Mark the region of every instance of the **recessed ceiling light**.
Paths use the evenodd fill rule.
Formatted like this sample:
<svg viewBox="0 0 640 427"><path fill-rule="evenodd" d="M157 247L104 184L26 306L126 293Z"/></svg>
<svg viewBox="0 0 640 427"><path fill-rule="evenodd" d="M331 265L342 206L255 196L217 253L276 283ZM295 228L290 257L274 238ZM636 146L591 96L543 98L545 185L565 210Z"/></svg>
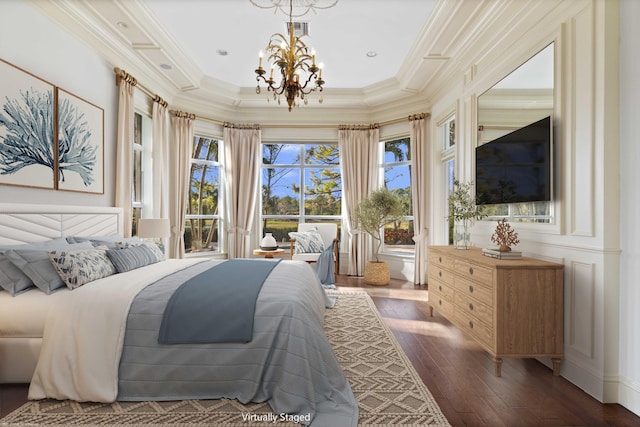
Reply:
<svg viewBox="0 0 640 427"><path fill-rule="evenodd" d="M372 58L377 56L377 52L375 51L368 51L366 54L367 57Z"/></svg>
<svg viewBox="0 0 640 427"><path fill-rule="evenodd" d="M124 29L128 28L128 24L122 21L119 21L115 24L119 27Z"/></svg>
<svg viewBox="0 0 640 427"><path fill-rule="evenodd" d="M228 55L228 51L224 49L218 49L217 48L216 53L221 56L226 56Z"/></svg>
<svg viewBox="0 0 640 427"><path fill-rule="evenodd" d="M160 68L161 68L165 70L171 70L172 68L172 66L168 64L165 63L161 63L163 64L160 64Z"/></svg>

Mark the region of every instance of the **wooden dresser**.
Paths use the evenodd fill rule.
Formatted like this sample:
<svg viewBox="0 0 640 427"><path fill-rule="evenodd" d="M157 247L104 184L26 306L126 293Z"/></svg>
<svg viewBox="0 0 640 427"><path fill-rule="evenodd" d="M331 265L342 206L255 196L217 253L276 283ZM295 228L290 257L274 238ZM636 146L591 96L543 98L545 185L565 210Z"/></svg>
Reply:
<svg viewBox="0 0 640 427"><path fill-rule="evenodd" d="M482 255L481 249L458 250L450 246L429 246L428 251L428 283L430 314L435 309L456 326L469 334L488 352L494 357L496 377L501 375L502 357L534 358L550 357L553 363L553 373L558 376L563 352L563 265L525 257L518 260L500 260Z"/></svg>

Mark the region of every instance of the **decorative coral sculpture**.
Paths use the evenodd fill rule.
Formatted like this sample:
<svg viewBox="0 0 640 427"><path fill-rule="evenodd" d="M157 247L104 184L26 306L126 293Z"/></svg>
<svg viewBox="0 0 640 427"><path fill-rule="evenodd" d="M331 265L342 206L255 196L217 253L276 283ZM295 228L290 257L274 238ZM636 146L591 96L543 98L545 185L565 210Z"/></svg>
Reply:
<svg viewBox="0 0 640 427"><path fill-rule="evenodd" d="M506 252L511 251L511 245L516 245L520 243L517 232L511 228L510 224L505 219L501 219L503 220L499 221L495 231L491 237L491 241L499 246L499 250Z"/></svg>

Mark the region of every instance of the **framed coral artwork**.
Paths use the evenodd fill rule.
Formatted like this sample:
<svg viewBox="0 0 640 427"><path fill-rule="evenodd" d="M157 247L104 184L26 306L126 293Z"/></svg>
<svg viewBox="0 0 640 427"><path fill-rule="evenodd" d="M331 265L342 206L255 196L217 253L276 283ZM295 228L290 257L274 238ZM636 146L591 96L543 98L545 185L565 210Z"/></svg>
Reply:
<svg viewBox="0 0 640 427"><path fill-rule="evenodd" d="M53 189L55 185L54 176L56 167L54 131L54 86L24 70L0 59L0 120L0 184L4 184Z"/></svg>
<svg viewBox="0 0 640 427"><path fill-rule="evenodd" d="M58 132L57 147L57 186L58 190L76 191L103 194L104 190L104 113L103 109L75 95L57 87L57 128Z"/></svg>

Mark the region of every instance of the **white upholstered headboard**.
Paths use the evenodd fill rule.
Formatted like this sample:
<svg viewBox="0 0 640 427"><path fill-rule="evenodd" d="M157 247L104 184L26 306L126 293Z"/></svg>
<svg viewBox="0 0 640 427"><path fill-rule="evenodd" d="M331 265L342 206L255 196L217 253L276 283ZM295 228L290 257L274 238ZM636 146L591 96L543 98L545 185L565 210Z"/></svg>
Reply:
<svg viewBox="0 0 640 427"><path fill-rule="evenodd" d="M5 245L38 242L64 236L104 236L121 232L123 228L122 208L85 206L63 206L36 204L28 204L0 203L0 245Z"/></svg>

